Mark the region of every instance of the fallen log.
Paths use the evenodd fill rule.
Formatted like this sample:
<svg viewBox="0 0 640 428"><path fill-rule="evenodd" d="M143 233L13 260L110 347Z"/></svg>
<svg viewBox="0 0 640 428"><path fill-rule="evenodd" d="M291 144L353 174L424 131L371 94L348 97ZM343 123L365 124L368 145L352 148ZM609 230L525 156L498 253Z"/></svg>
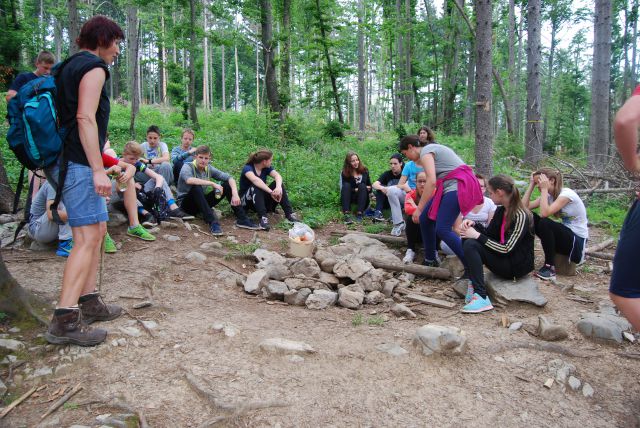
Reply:
<svg viewBox="0 0 640 428"><path fill-rule="evenodd" d="M455 308L456 304L446 301L416 294L408 294L404 296L408 300L437 307L440 308L451 309Z"/></svg>
<svg viewBox="0 0 640 428"><path fill-rule="evenodd" d="M609 238L602 242L589 247L587 247L586 252L587 254L597 252L599 252L614 244L615 243L615 239L613 238Z"/></svg>
<svg viewBox="0 0 640 428"><path fill-rule="evenodd" d="M406 238L402 237L397 237L389 235L375 234L356 231L352 231L346 230L348 231L335 231L331 232L331 236L343 236L349 234L356 234L361 235L387 243L397 245L406 245Z"/></svg>
<svg viewBox="0 0 640 428"><path fill-rule="evenodd" d="M617 194L630 193L634 193L638 190L635 188L611 188L607 189L576 189L575 191L578 195L591 194Z"/></svg>
<svg viewBox="0 0 640 428"><path fill-rule="evenodd" d="M9 412L19 405L35 392L37 388L35 386L16 400L14 401L5 408L0 415L0 419L4 418Z"/></svg>
<svg viewBox="0 0 640 428"><path fill-rule="evenodd" d="M596 252L587 252L586 254L591 257L597 258L605 260L613 260L614 256L615 255L610 253Z"/></svg>
<svg viewBox="0 0 640 428"><path fill-rule="evenodd" d="M446 280L451 278L451 274L449 270L442 268L429 267L416 264L393 263L386 261L370 257L365 259L372 264L376 268L378 268L396 272L405 272L410 273L428 278Z"/></svg>

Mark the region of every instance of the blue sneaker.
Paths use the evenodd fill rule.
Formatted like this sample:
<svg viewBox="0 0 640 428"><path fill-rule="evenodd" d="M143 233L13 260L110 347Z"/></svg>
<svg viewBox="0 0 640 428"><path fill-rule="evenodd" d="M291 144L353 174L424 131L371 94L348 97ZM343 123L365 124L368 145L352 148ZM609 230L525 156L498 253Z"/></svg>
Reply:
<svg viewBox="0 0 640 428"><path fill-rule="evenodd" d="M465 297L465 304L467 304L471 302L473 298L474 294L474 289L473 285L471 281L467 280L467 289Z"/></svg>
<svg viewBox="0 0 640 428"><path fill-rule="evenodd" d="M370 207L366 209L364 213L364 216L370 218L375 216L376 210L375 210Z"/></svg>
<svg viewBox="0 0 640 428"><path fill-rule="evenodd" d="M483 299L478 293L474 293L472 298L470 302L463 307L462 313L478 313L488 311L494 309L490 301L489 297Z"/></svg>
<svg viewBox="0 0 640 428"><path fill-rule="evenodd" d="M56 253L57 256L64 257L68 257L70 253L73 246L73 239L69 239L67 240L63 240L59 241L58 247Z"/></svg>
<svg viewBox="0 0 640 428"><path fill-rule="evenodd" d="M215 236L219 236L223 234L223 232L218 222L214 222L210 224L210 230L211 234Z"/></svg>
<svg viewBox="0 0 640 428"><path fill-rule="evenodd" d="M238 219L235 224L237 228L242 228L252 230L259 230L262 228L261 227L257 225L248 218L246 217L244 218Z"/></svg>

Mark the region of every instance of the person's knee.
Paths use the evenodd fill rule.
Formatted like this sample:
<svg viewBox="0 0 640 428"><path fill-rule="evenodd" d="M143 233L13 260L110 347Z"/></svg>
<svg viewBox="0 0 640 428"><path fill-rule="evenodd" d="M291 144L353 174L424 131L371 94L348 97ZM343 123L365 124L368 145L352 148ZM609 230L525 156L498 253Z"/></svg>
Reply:
<svg viewBox="0 0 640 428"><path fill-rule="evenodd" d="M475 239L467 239L462 242L462 246L465 253L468 251L476 251L483 246L482 245L481 243Z"/></svg>

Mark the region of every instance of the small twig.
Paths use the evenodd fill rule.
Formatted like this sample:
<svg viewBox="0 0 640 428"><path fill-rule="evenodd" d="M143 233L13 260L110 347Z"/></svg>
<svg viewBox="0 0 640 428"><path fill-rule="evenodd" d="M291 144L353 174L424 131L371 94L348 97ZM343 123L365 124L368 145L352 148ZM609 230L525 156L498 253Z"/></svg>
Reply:
<svg viewBox="0 0 640 428"><path fill-rule="evenodd" d="M519 375L515 375L516 379L529 383L530 381L530 380Z"/></svg>
<svg viewBox="0 0 640 428"><path fill-rule="evenodd" d="M0 419L4 418L9 412L19 405L35 392L37 388L33 386L33 388L6 407L2 413L0 413Z"/></svg>
<svg viewBox="0 0 640 428"><path fill-rule="evenodd" d="M143 300L148 298L146 297L135 296L127 295L119 295L119 298L128 299Z"/></svg>
<svg viewBox="0 0 640 428"><path fill-rule="evenodd" d="M41 420L42 420L54 412L66 402L74 395L78 392L84 388L79 383L70 391L61 398L55 403L41 416Z"/></svg>
<svg viewBox="0 0 640 428"><path fill-rule="evenodd" d="M573 357L584 358L590 358L598 356L600 354L588 354L572 349L564 347L560 345L549 343L512 342L505 343L503 342L489 348L489 352L493 354L496 353L501 352L507 349L529 349L547 352L551 352Z"/></svg>
<svg viewBox="0 0 640 428"><path fill-rule="evenodd" d="M620 352L616 352L616 355L629 359L631 359L640 360L640 353L630 353Z"/></svg>
<svg viewBox="0 0 640 428"><path fill-rule="evenodd" d="M128 251L131 252L136 252L148 249L151 246L142 246L142 247L130 250Z"/></svg>

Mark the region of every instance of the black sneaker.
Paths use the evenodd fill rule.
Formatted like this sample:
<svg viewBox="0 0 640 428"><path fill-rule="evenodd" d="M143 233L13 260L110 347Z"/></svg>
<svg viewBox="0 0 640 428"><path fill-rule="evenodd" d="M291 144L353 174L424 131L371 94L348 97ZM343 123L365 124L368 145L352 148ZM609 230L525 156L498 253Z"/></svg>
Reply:
<svg viewBox="0 0 640 428"><path fill-rule="evenodd" d="M169 211L169 214L168 212L170 218L179 218L183 220L193 220L196 218L195 217L184 212L181 208L178 207L174 209Z"/></svg>
<svg viewBox="0 0 640 428"><path fill-rule="evenodd" d="M344 214L344 221L345 225L348 225L353 224L354 221L352 216L350 215L352 214Z"/></svg>
<svg viewBox="0 0 640 428"><path fill-rule="evenodd" d="M261 227L257 225L248 218L244 218L242 219L238 219L235 224L237 228L242 228L252 230L259 230L262 228Z"/></svg>
<svg viewBox="0 0 640 428"><path fill-rule="evenodd" d="M373 216L372 215L372 220L375 222L385 222L386 220L380 210L375 210Z"/></svg>
<svg viewBox="0 0 640 428"><path fill-rule="evenodd" d="M300 220L296 214L294 213L290 213L285 216L288 221L292 223L299 222Z"/></svg>
<svg viewBox="0 0 640 428"><path fill-rule="evenodd" d="M219 223L215 222L214 222L210 224L210 231L212 235L217 236L223 235L223 232L221 228Z"/></svg>
<svg viewBox="0 0 640 428"><path fill-rule="evenodd" d="M545 264L545 265L536 272L535 271L535 276L536 276L541 279L547 281L553 281L557 278L556 277L555 267L547 264Z"/></svg>
<svg viewBox="0 0 640 428"><path fill-rule="evenodd" d="M147 228L152 228L157 226L157 222L154 216L150 213L145 213L147 214L139 214L139 218L143 227Z"/></svg>
<svg viewBox="0 0 640 428"><path fill-rule="evenodd" d="M436 259L437 260L432 260L424 259L422 265L429 267L440 267L440 262Z"/></svg>
<svg viewBox="0 0 640 428"><path fill-rule="evenodd" d="M266 216L262 216L259 223L260 228L266 231L269 231L270 229L269 221L267 217Z"/></svg>
<svg viewBox="0 0 640 428"><path fill-rule="evenodd" d="M357 213L356 218L355 216L355 221L359 223L362 223L363 219L363 215L361 213Z"/></svg>

